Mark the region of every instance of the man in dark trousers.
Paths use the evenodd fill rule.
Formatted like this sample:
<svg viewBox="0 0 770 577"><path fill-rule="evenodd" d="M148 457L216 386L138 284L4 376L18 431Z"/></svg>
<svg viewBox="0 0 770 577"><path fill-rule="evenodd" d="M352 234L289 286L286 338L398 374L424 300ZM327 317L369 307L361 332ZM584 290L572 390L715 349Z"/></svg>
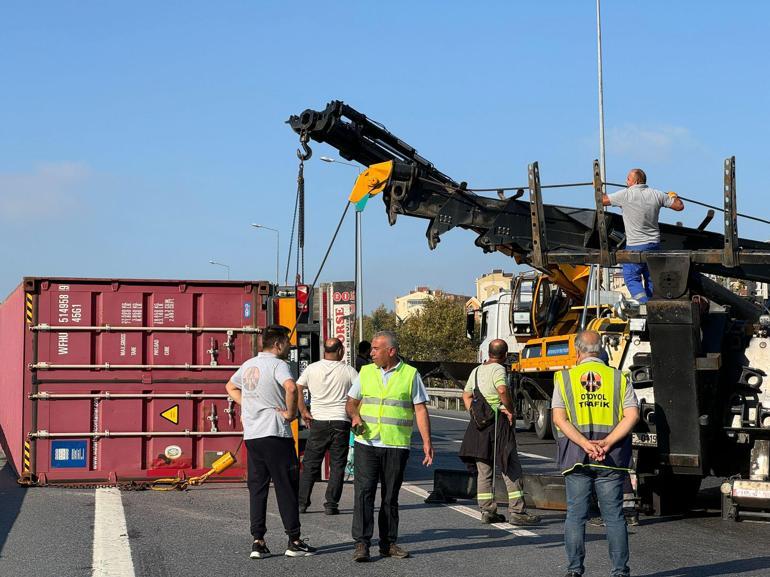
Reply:
<svg viewBox="0 0 770 577"><path fill-rule="evenodd" d="M515 413L507 383L504 365L508 350L505 340L497 339L490 342L488 349L489 356L488 361L472 370L463 393L463 399L466 409L470 411L475 403L478 407L485 402L490 409L487 413L495 415L494 419L481 430L472 416L458 454L462 460L477 471L477 498L479 507L482 512L482 522L486 524L505 522L505 517L497 513L497 504L494 493L495 481L495 469L502 474L508 493L509 522L514 525L531 525L539 523L540 517L526 513L522 479L522 469L518 458L515 436Z"/></svg>
<svg viewBox="0 0 770 577"><path fill-rule="evenodd" d="M270 325L262 332L262 352L242 365L226 385L226 391L235 402L240 405L245 444L248 452L248 486L249 490L251 531L254 540L250 557L256 560L271 555L265 542L268 490L272 479L280 513L288 539L285 555L291 557L312 555L317 551L300 539L301 532L298 505L299 466L290 424L297 417L297 386L285 358L289 350L289 329L279 325Z"/></svg>
<svg viewBox="0 0 770 577"><path fill-rule="evenodd" d="M347 462L350 437L350 420L346 412L347 396L353 381L358 375L354 368L342 361L346 350L339 338L329 338L324 343L324 359L309 365L298 379L300 412L309 429L309 436L305 447L299 493L299 505L301 514L307 510L315 481L320 477L322 461L327 450L330 455L330 472L324 506L325 515L339 514L338 505L342 493L345 469ZM305 406L303 388L310 392L311 410Z"/></svg>
<svg viewBox="0 0 770 577"><path fill-rule="evenodd" d="M356 543L353 561L365 562L370 560L370 547L374 526L374 504L378 483L380 487L381 502L378 520L379 532L379 548L381 556L402 559L409 556L408 551L397 545L399 514L398 497L410 451L413 426L415 422L422 438L425 466L431 466L433 458L429 416L426 406L428 396L421 378L416 369L402 361L398 355L398 343L396 335L389 331L380 331L373 336L371 355L374 364L365 365L350 390L347 408L356 437L354 460L354 507L352 535Z"/></svg>

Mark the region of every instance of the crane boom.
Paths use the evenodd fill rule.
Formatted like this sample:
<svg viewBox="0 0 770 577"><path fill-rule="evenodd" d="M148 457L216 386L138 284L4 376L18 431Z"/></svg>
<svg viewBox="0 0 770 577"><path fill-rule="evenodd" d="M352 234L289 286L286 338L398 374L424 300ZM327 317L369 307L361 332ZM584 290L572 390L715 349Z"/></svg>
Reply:
<svg viewBox="0 0 770 577"><path fill-rule="evenodd" d="M431 250L437 246L442 235L454 228L472 230L478 235L474 243L486 252L498 251L545 271L558 264L608 264L646 261L649 254L623 250L625 234L621 215L603 211L598 202L596 210L542 203L537 162L529 166L529 184L510 198L492 198L479 195L440 171L411 146L390 132L382 125L340 101L331 101L324 110L307 110L287 120L293 130L318 142L325 142L337 150L342 157L366 165L392 161L393 170L382 194L390 223L394 225L399 214L427 219L429 223L426 234ZM770 243L738 238L735 222L736 205L726 200L726 235L699 229L660 223L662 251L654 256L669 255L688 258L694 271L764 282L770 282ZM525 188L530 190L530 201L519 200ZM731 184L734 192L734 158Z"/></svg>

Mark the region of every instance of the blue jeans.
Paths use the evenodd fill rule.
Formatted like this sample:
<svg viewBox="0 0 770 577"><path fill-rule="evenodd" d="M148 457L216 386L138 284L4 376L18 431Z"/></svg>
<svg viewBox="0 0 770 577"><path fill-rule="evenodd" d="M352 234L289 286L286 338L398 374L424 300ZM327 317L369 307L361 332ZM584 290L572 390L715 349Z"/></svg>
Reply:
<svg viewBox="0 0 770 577"><path fill-rule="evenodd" d="M611 577L630 576L630 570L628 566L629 554L627 527L623 512L623 485L626 472L586 467L579 467L576 471L565 475L567 502L567 512L564 531L568 566L567 570L582 575L584 571L585 547L585 524L588 519L591 502L592 487L595 491L598 499L602 517L606 525L609 554L612 565Z"/></svg>
<svg viewBox="0 0 770 577"><path fill-rule="evenodd" d="M653 293L653 286L650 277L648 267L646 263L623 263L622 270L625 282L632 298L641 303L646 303ZM660 250L661 246L659 243L648 243L639 245L627 245L625 250L641 252L645 251ZM643 278L644 284L641 283Z"/></svg>

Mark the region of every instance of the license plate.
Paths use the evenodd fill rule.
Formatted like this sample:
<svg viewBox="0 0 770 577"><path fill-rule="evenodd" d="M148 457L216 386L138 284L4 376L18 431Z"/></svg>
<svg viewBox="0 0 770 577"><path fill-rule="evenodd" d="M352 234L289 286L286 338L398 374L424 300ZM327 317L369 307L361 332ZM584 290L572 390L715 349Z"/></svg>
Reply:
<svg viewBox="0 0 770 577"><path fill-rule="evenodd" d="M736 481L733 487L732 496L739 498L746 498L770 500L770 486L765 482Z"/></svg>
<svg viewBox="0 0 770 577"><path fill-rule="evenodd" d="M656 447L658 446L656 433L632 433L632 445L642 447Z"/></svg>

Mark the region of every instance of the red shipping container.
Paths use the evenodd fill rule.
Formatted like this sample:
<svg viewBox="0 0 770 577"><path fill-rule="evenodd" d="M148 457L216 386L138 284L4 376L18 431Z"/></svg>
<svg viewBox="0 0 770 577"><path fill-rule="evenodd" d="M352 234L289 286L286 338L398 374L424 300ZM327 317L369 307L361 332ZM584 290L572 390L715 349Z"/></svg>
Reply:
<svg viewBox="0 0 770 577"><path fill-rule="evenodd" d="M238 452L238 462L216 479L245 479L245 447L241 446L240 408L229 399L223 386L236 369L260 349L260 330L267 325L270 285L266 282L236 282L112 279L28 278L0 305L0 429L7 458L22 479L38 483L146 481L161 477L192 477L203 473L226 451Z"/></svg>

